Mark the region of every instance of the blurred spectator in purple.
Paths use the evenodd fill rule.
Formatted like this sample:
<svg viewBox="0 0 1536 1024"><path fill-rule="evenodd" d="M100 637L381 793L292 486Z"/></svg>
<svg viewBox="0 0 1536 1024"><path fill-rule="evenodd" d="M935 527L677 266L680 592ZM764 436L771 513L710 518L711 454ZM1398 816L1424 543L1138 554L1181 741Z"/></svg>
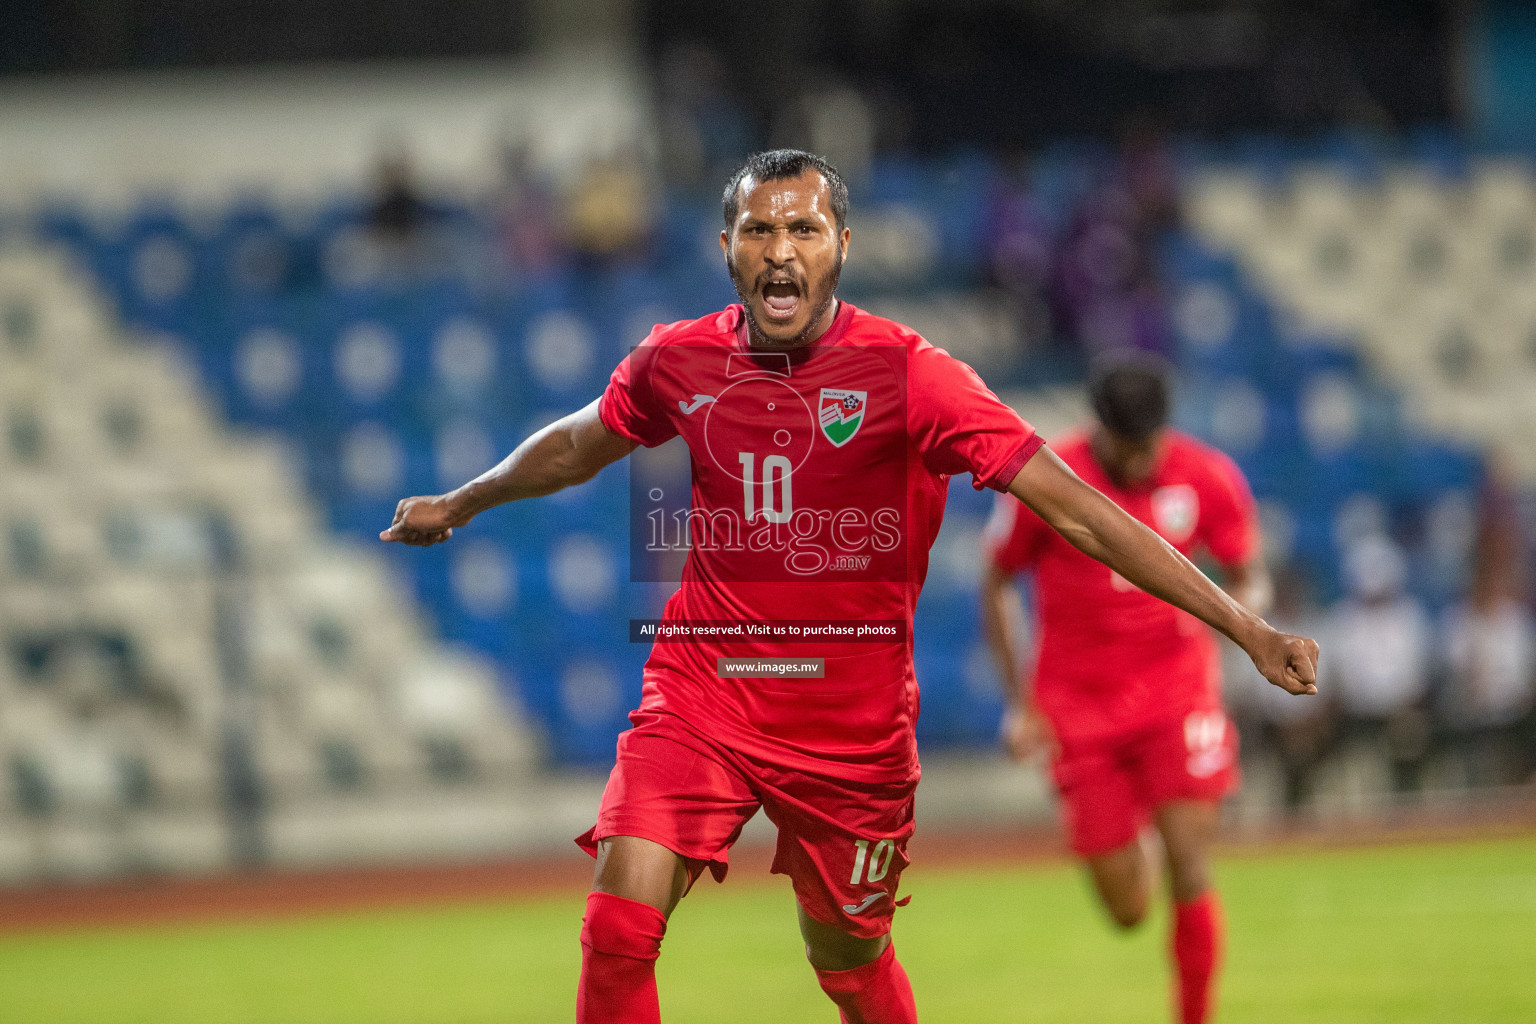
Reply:
<svg viewBox="0 0 1536 1024"><path fill-rule="evenodd" d="M1029 161L1026 155L1020 154L1008 162L1009 166L1000 176L989 202L988 224L991 233L987 241L990 274L994 283L1015 298L1032 302L1038 301L1050 277L1056 241L1054 229L1047 214L1032 187Z"/></svg>
<svg viewBox="0 0 1536 1024"><path fill-rule="evenodd" d="M1165 303L1160 290L1155 244L1160 232L1175 220L1177 207L1170 160L1158 135L1142 130L1129 136L1111 173L1077 205L1058 249L1051 285L1052 306L1058 330L1078 343L1090 357L1106 350L1130 347L1167 354L1171 346Z"/></svg>
<svg viewBox="0 0 1536 1024"><path fill-rule="evenodd" d="M1129 194L1118 181L1094 191L1075 211L1058 251L1052 282L1052 303L1059 331L1077 342L1090 357L1106 350L1129 347L1166 353L1169 347L1162 306L1149 247L1141 236L1137 210Z"/></svg>
<svg viewBox="0 0 1536 1024"><path fill-rule="evenodd" d="M560 229L552 184L534 167L529 148L525 143L508 143L501 151L500 176L493 202L492 216L497 256L504 267L514 276L538 276L563 264L568 255Z"/></svg>
<svg viewBox="0 0 1536 1024"><path fill-rule="evenodd" d="M1378 533L1359 540L1345 554L1343 569L1350 596L1330 610L1323 629L1325 656L1320 662L1320 691L1339 703L1343 743L1348 747L1364 744L1378 749L1386 758L1395 792L1419 788L1430 736L1427 708L1431 627L1425 611L1416 599L1405 592L1406 558L1396 543Z"/></svg>
<svg viewBox="0 0 1536 1024"><path fill-rule="evenodd" d="M1036 191L1033 164L1029 153L1019 152L1005 158L987 199L985 250L989 280L1005 296L1017 327L1019 350L1013 355L1018 363L1040 369L1043 358L1062 364L1068 375L1076 379L1083 371L1082 360L1071 340L1055 327L1048 291L1056 255L1056 228L1047 205Z"/></svg>
<svg viewBox="0 0 1536 1024"><path fill-rule="evenodd" d="M1141 233L1152 236L1177 225L1179 218L1179 197L1176 165L1164 132L1150 119L1138 118L1131 123L1124 134L1121 146L1121 177L1138 215Z"/></svg>

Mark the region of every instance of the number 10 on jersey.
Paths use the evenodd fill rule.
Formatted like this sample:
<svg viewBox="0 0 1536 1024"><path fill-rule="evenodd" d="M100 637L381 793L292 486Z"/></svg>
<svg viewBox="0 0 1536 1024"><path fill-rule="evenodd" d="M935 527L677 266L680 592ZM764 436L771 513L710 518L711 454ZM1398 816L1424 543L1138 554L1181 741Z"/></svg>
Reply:
<svg viewBox="0 0 1536 1024"><path fill-rule="evenodd" d="M791 480L792 468L790 461L783 455L769 455L762 460L762 476L760 481L755 478L756 455L749 452L738 452L738 459L742 468L745 520L750 525L759 513L766 522L783 524L790 521L793 511ZM762 494L760 504L757 499L759 488Z"/></svg>
<svg viewBox="0 0 1536 1024"><path fill-rule="evenodd" d="M875 883L881 881L887 874L894 855L894 841L890 839L883 839L874 843L872 850L870 840L855 840L856 855L850 884L858 885L862 882Z"/></svg>

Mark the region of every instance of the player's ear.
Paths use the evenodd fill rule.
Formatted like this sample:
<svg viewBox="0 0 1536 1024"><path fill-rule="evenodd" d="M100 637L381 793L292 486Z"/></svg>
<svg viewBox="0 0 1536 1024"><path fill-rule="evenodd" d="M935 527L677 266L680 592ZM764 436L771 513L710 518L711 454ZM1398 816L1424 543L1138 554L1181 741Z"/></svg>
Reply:
<svg viewBox="0 0 1536 1024"><path fill-rule="evenodd" d="M729 260L729 249L730 235L729 230L723 229L720 234L720 246L723 252Z"/></svg>
<svg viewBox="0 0 1536 1024"><path fill-rule="evenodd" d="M841 258L846 260L848 253L849 242L851 237L851 230L845 226L840 233L839 241L841 252Z"/></svg>

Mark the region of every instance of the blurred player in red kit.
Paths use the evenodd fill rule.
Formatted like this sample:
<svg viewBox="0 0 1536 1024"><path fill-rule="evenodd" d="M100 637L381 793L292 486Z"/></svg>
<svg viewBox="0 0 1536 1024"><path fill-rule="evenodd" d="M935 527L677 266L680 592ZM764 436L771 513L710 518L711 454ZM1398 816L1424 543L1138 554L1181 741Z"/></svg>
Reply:
<svg viewBox="0 0 1536 1024"><path fill-rule="evenodd" d="M1020 500L1001 494L984 538L983 625L1012 700L1002 726L1005 745L1020 760L1049 750L1073 851L1084 859L1103 904L1117 925L1130 928L1145 918L1153 877L1141 833L1150 822L1162 836L1173 908L1172 954L1177 974L1179 1019L1184 1024L1208 1021L1224 932L1208 859L1221 799L1237 785L1237 737L1221 706L1219 657L1214 635L1191 616L1155 598L1076 550ZM1166 368L1154 357L1125 352L1101 358L1091 374L1088 392L1098 422L1089 430L1053 442L1052 448L1067 466L1186 556L1208 555L1220 565L1229 593L1254 614L1262 614L1271 587L1260 554L1256 510L1245 479L1227 456L1166 426L1170 392ZM1016 573L1032 572L1038 639L1033 663L1019 676L1018 594L1011 584Z"/></svg>
<svg viewBox="0 0 1536 1024"><path fill-rule="evenodd" d="M1174 551L1073 475L970 369L906 328L837 300L835 290L849 243L846 186L831 165L807 153L783 150L753 156L726 185L720 246L742 302L700 319L659 327L617 368L601 398L532 436L494 469L449 494L405 499L381 539L420 545L438 544L485 509L583 482L635 449L683 437L691 455L692 487L687 560L662 626L752 625L779 619L897 623L901 631L876 642L811 644L737 634L656 643L644 671L642 702L621 738L596 825L577 841L597 859L582 929L583 967L576 1000L579 1024L644 1024L660 1020L654 968L670 913L705 869L721 880L742 827L760 806L779 829L773 870L791 878L808 959L844 1022L914 1022L913 994L889 940L919 774L913 728L918 709L909 626L952 474L971 473L977 485L1010 490L1078 544L1145 588L1188 609L1242 643L1266 677L1296 693L1314 690L1315 643L1276 632L1222 593ZM792 678L783 667L789 659L819 658L816 678Z"/></svg>

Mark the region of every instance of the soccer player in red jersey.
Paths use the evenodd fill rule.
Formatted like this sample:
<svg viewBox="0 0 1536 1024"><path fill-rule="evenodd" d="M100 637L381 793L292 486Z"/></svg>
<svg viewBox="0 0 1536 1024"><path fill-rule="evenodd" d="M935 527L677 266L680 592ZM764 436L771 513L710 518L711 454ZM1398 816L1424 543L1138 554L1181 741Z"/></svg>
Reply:
<svg viewBox="0 0 1536 1024"><path fill-rule="evenodd" d="M726 187L721 248L742 303L697 320L658 327L615 371L601 398L530 437L498 466L450 494L403 499L381 540L433 545L490 507L579 484L636 448L684 438L693 472L687 560L661 626L699 631L675 643L659 637L644 671L642 701L624 732L594 828L577 841L597 858L582 931L583 963L577 998L579 1024L646 1024L660 1020L654 969L670 912L706 868L720 880L742 827L760 806L779 829L773 869L790 877L809 962L847 1024L905 1024L916 1020L911 989L888 938L908 842L918 770L913 725L919 708L909 626L952 474L971 472L977 486L1009 489L1077 543L1147 590L1179 604L1241 643L1270 681L1296 692L1314 691L1316 644L1275 631L1228 597L1160 539L1079 480L971 370L906 328L837 300L835 291L848 246L846 185L825 160L785 149L752 156ZM854 642L840 636L809 644L748 629L789 619L875 626L892 632ZM816 658L819 678L793 678L783 668L789 659Z"/></svg>
<svg viewBox="0 0 1536 1024"><path fill-rule="evenodd" d="M1094 563L1016 498L1001 494L984 538L983 627L1012 698L1002 727L1005 744L1021 760L1049 749L1073 851L1084 859L1103 904L1117 925L1136 926L1147 913L1153 868L1141 840L1144 827L1154 823L1163 840L1173 908L1172 954L1177 974L1179 1020L1184 1024L1208 1021L1222 944L1222 920L1208 860L1221 800L1237 783L1237 734L1221 709L1219 658L1214 635L1190 615L1150 595L1107 566ZM1097 422L1092 429L1052 443L1052 449L1067 466L1186 556L1208 555L1219 565L1232 597L1257 615L1268 602L1269 581L1261 560L1255 504L1240 470L1225 455L1165 425L1169 401L1166 368L1155 358L1125 353L1097 362L1088 387ZM1032 572L1038 636L1033 664L1019 677L1015 573Z"/></svg>

